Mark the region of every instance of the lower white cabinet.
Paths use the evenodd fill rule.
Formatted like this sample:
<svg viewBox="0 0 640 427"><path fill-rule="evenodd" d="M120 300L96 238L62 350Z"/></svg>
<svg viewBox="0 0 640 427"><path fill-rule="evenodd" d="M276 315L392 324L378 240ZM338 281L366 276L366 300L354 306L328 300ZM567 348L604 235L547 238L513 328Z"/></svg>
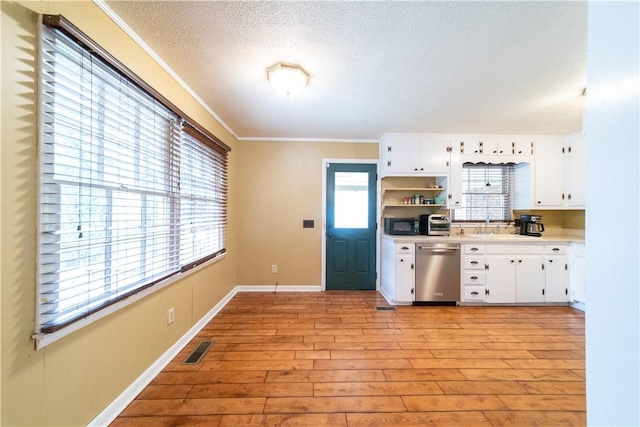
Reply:
<svg viewBox="0 0 640 427"><path fill-rule="evenodd" d="M571 292L568 245L497 244L475 245L465 244L463 249L462 302L478 302L510 304L517 303L549 303L570 302Z"/></svg>
<svg viewBox="0 0 640 427"><path fill-rule="evenodd" d="M462 301L471 302L486 302L486 283L485 260L485 245L463 245L462 252L463 259L461 263L462 267L462 286L461 297Z"/></svg>
<svg viewBox="0 0 640 427"><path fill-rule="evenodd" d="M570 285L571 287L568 260L568 245L546 245L545 249L546 257L545 264L546 302L569 302L571 299Z"/></svg>
<svg viewBox="0 0 640 427"><path fill-rule="evenodd" d="M586 258L585 245L581 243L572 243L572 264L571 279L572 301L586 305L586 298L587 296L585 280L586 264Z"/></svg>
<svg viewBox="0 0 640 427"><path fill-rule="evenodd" d="M381 246L381 280L380 284L382 293L389 302L393 304L411 304L415 298L415 243L395 243L390 239L383 238Z"/></svg>
<svg viewBox="0 0 640 427"><path fill-rule="evenodd" d="M534 303L546 301L545 294L544 257L541 255L487 255L487 287L488 291L487 302L494 303ZM530 249L537 250L536 246Z"/></svg>
<svg viewBox="0 0 640 427"><path fill-rule="evenodd" d="M532 245L515 244L511 245L487 245L487 287L488 291L487 302L502 303L534 303L545 302L544 249L541 245Z"/></svg>

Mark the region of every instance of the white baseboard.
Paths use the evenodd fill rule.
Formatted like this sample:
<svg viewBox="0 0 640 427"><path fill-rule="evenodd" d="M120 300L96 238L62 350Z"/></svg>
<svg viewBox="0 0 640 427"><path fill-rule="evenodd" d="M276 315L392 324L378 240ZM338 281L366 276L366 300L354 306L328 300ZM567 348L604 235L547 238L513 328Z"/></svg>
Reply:
<svg viewBox="0 0 640 427"><path fill-rule="evenodd" d="M110 404L93 420L87 425L91 426L106 426L113 422L115 419L136 397L179 353L222 308L233 298L238 291L236 287L230 292L195 324L174 344L163 354L139 377L129 386Z"/></svg>
<svg viewBox="0 0 640 427"><path fill-rule="evenodd" d="M268 285L264 286L256 285L242 285L236 287L237 292L319 292L324 291L320 285L304 286L282 285Z"/></svg>

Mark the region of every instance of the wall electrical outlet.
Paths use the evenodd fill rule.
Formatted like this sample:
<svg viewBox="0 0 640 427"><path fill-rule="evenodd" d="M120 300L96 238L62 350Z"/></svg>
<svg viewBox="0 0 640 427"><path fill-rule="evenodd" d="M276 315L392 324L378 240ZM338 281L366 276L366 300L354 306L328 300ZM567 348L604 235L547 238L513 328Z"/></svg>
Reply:
<svg viewBox="0 0 640 427"><path fill-rule="evenodd" d="M272 265L271 268L271 273L275 273L274 274L278 272L277 265Z"/></svg>
<svg viewBox="0 0 640 427"><path fill-rule="evenodd" d="M173 323L175 319L175 312L173 307L168 310L167 320L167 324L169 325Z"/></svg>

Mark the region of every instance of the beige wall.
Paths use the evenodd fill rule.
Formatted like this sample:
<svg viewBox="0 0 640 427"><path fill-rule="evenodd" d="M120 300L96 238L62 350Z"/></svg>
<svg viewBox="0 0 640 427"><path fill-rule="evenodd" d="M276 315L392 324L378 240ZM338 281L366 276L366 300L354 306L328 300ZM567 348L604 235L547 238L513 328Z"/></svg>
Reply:
<svg viewBox="0 0 640 427"><path fill-rule="evenodd" d="M36 182L37 164L36 91L37 59L36 55L37 17L31 10L63 15L165 95L188 114L233 148L230 154L230 218L236 213L237 171L238 156L235 139L91 2L39 2L21 3L1 1L2 54L1 95L0 195L1 211L0 223L1 367L1 388L0 425L85 425L97 415L236 285L237 242L234 221L230 221L228 248L230 253L225 259L199 271L142 300L131 305L36 352L31 336L34 326L36 247ZM169 326L165 325L168 307L175 307L176 322Z"/></svg>
<svg viewBox="0 0 640 427"><path fill-rule="evenodd" d="M238 260L238 285L292 285L320 285L321 279L322 181L322 159L378 159L378 144L354 143L240 141L238 145L239 156L242 160L238 166L238 180L241 190L236 194L238 211L233 221L237 221L238 243L241 249ZM302 219L315 220L315 229L302 229ZM271 274L271 264L278 264L278 274Z"/></svg>

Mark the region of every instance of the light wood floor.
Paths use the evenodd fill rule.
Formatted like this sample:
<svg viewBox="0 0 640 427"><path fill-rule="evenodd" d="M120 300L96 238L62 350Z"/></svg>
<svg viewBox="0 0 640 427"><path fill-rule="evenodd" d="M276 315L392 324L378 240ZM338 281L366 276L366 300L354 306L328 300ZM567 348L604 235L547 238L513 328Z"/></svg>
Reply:
<svg viewBox="0 0 640 427"><path fill-rule="evenodd" d="M410 426L442 425L449 426L545 426L586 425L584 313L568 307L398 307L396 311L376 311L373 306L388 305L377 292L334 292L319 293L239 293L115 420L113 426L157 426L180 425L223 426ZM214 341L212 348L197 366L189 366L181 363L201 341Z"/></svg>

